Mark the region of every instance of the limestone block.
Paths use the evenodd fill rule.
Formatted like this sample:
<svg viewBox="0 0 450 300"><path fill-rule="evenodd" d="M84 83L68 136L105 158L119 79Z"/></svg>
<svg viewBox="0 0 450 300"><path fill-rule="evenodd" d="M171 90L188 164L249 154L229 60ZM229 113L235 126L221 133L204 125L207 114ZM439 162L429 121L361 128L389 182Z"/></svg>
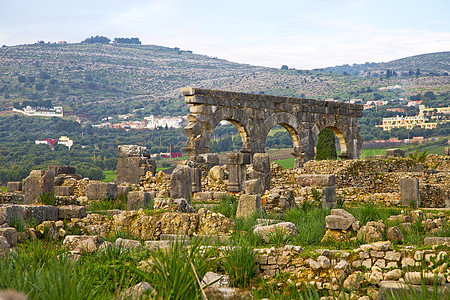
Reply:
<svg viewBox="0 0 450 300"><path fill-rule="evenodd" d="M67 236L66 236L63 242L63 246L69 250L70 251L79 251L79 252L83 251L92 252L96 251L103 242L103 240L100 236L94 235L69 235Z"/></svg>
<svg viewBox="0 0 450 300"><path fill-rule="evenodd" d="M171 181L171 187L170 194L172 198L183 198L190 202L192 195L192 187L191 170L190 166L182 165L175 168L172 174Z"/></svg>
<svg viewBox="0 0 450 300"><path fill-rule="evenodd" d="M23 208L23 215L25 219L33 219L39 224L45 221L57 221L58 219L58 208L53 206L39 205L24 205Z"/></svg>
<svg viewBox="0 0 450 300"><path fill-rule="evenodd" d="M385 152L385 154L386 158L397 157L406 157L406 154L404 150L396 148L397 149L387 149Z"/></svg>
<svg viewBox="0 0 450 300"><path fill-rule="evenodd" d="M301 186L314 186L323 187L334 186L335 184L335 175L331 174L305 174L301 175L298 175L298 184Z"/></svg>
<svg viewBox="0 0 450 300"><path fill-rule="evenodd" d="M248 217L255 213L259 212L263 209L262 208L261 196L258 194L254 195L244 194L240 196L238 206L236 213L236 218Z"/></svg>
<svg viewBox="0 0 450 300"><path fill-rule="evenodd" d="M245 183L245 190L246 194L252 195L255 194L261 194L259 183L259 180L257 179L250 179L252 180L247 180Z"/></svg>
<svg viewBox="0 0 450 300"><path fill-rule="evenodd" d="M192 182L192 192L194 193L203 191L202 190L202 186L201 182L202 176L202 172L201 168L198 168L194 167L196 168L191 168L191 172L192 172L191 176Z"/></svg>
<svg viewBox="0 0 450 300"><path fill-rule="evenodd" d="M13 221L15 219L19 222L23 222L24 220L23 206L19 205L5 204L7 205L1 205L0 208L0 225L4 224L5 223L9 225L7 226L11 226Z"/></svg>
<svg viewBox="0 0 450 300"><path fill-rule="evenodd" d="M137 210L141 208L149 209L151 198L149 193L142 191L132 191L128 193L127 202L127 210Z"/></svg>
<svg viewBox="0 0 450 300"><path fill-rule="evenodd" d="M275 234L279 231L284 232L285 235L293 237L297 234L298 230L296 226L293 223L289 222L282 222L276 224L264 226L259 226L255 228L253 232L257 235L261 236L266 242L269 242L270 238L271 235Z"/></svg>
<svg viewBox="0 0 450 300"><path fill-rule="evenodd" d="M410 206L411 202L413 202L416 208L420 206L419 178L401 178L400 181L401 204L401 205L406 206Z"/></svg>
<svg viewBox="0 0 450 300"><path fill-rule="evenodd" d="M450 242L450 237L425 237L424 240L424 244L427 245L443 245Z"/></svg>
<svg viewBox="0 0 450 300"><path fill-rule="evenodd" d="M10 290L1 290L0 293L0 299L7 300L27 300L29 299L26 294L25 294L21 292L9 289ZM0 252L1 254L1 250Z"/></svg>
<svg viewBox="0 0 450 300"><path fill-rule="evenodd" d="M350 213L342 209L331 209L331 214L325 217L326 227L329 229L348 230L356 220L356 218Z"/></svg>
<svg viewBox="0 0 450 300"><path fill-rule="evenodd" d="M10 192L15 192L22 191L22 182L20 181L16 182L8 182L7 185L7 191Z"/></svg>
<svg viewBox="0 0 450 300"><path fill-rule="evenodd" d="M117 187L117 195L118 197L123 196L127 196L131 189L130 186L126 185L120 185L118 186Z"/></svg>
<svg viewBox="0 0 450 300"><path fill-rule="evenodd" d="M13 247L17 245L18 234L16 228L12 227L8 227L4 228L0 228L0 236L6 238L7 242L8 242L9 246Z"/></svg>
<svg viewBox="0 0 450 300"><path fill-rule="evenodd" d="M73 191L73 186L54 186L54 193L55 195L66 196L70 196L74 194Z"/></svg>
<svg viewBox="0 0 450 300"><path fill-rule="evenodd" d="M23 183L24 201L25 204L30 204L37 203L39 195L42 193L52 192L54 187L54 174L52 170L42 171L44 170L33 170L28 177L24 179Z"/></svg>
<svg viewBox="0 0 450 300"><path fill-rule="evenodd" d="M242 160L243 156L242 153L228 153L228 170L229 176L228 191L233 192L239 192L245 189L246 168Z"/></svg>
<svg viewBox="0 0 450 300"><path fill-rule="evenodd" d="M436 282L438 286L439 285L445 282L445 278L444 278L443 274L426 273L422 272L406 272L405 275L405 282L410 283L408 284L421 285L423 281L424 285L432 285Z"/></svg>
<svg viewBox="0 0 450 300"><path fill-rule="evenodd" d="M332 208L336 207L337 203L337 200L336 189L334 185L332 186L327 186L323 188L322 197L322 206L328 208Z"/></svg>
<svg viewBox="0 0 450 300"><path fill-rule="evenodd" d="M388 228L387 233L387 239L391 241L392 242L402 242L404 238L401 232L397 226L392 227Z"/></svg>
<svg viewBox="0 0 450 300"><path fill-rule="evenodd" d="M48 170L52 170L53 171L55 176L60 175L58 174L74 175L76 174L75 169L76 168L72 166L62 165L53 165L48 167Z"/></svg>
<svg viewBox="0 0 450 300"><path fill-rule="evenodd" d="M118 148L118 153L119 157L136 157L143 156L147 151L146 147L135 145L119 145Z"/></svg>
<svg viewBox="0 0 450 300"><path fill-rule="evenodd" d="M67 219L69 220L73 218L83 218L87 216L86 208L84 206L70 205L64 205L66 206L62 206L58 207L58 217L61 221L63 219Z"/></svg>
<svg viewBox="0 0 450 300"><path fill-rule="evenodd" d="M114 183L109 183L100 182L96 183L91 183L86 185L86 196L87 196L89 200L100 200L113 199L117 198L117 185Z"/></svg>
<svg viewBox="0 0 450 300"><path fill-rule="evenodd" d="M209 170L208 175L209 178L212 183L217 183L221 182L224 178L224 173L223 169L219 166L214 166Z"/></svg>
<svg viewBox="0 0 450 300"><path fill-rule="evenodd" d="M133 251L140 250L143 248L140 242L136 240L126 239L121 238L117 238L115 242L115 245L120 247L125 250Z"/></svg>

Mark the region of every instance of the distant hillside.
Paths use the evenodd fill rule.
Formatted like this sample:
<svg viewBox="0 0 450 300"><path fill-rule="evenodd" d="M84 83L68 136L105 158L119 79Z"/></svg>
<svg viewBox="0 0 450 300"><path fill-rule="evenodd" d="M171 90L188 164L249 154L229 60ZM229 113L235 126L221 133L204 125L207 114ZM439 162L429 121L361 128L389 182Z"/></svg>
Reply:
<svg viewBox="0 0 450 300"><path fill-rule="evenodd" d="M25 100L51 100L54 105L64 106L65 113L83 117L95 122L109 116L113 117L121 114L134 113L138 119L149 114L164 115L173 115L186 114L188 109L180 92L180 87L191 86L244 92L324 99L332 98L345 100L357 97L373 98L374 94L367 91L383 86L401 83L404 88L400 93L410 94L417 91L431 90L438 92L449 89L449 77L438 74L426 77L394 78L388 79L330 74L331 69L317 70L283 70L235 63L178 49L149 45L77 44L35 44L0 48L0 112L9 110L15 102L21 102ZM426 55L395 61L376 69L380 64L369 64L359 69L358 73L380 70L387 68L402 70L414 69L448 71L449 52ZM393 95L385 94L380 97L390 97ZM440 65L432 69L431 65ZM414 68L412 61L417 61Z"/></svg>
<svg viewBox="0 0 450 300"><path fill-rule="evenodd" d="M426 54L409 57L382 63L371 63L346 65L324 68L323 71L328 72L358 76L384 75L387 70L395 71L398 76L406 76L415 75L418 69L420 74L425 75L441 75L450 74L450 51L448 52L443 52Z"/></svg>

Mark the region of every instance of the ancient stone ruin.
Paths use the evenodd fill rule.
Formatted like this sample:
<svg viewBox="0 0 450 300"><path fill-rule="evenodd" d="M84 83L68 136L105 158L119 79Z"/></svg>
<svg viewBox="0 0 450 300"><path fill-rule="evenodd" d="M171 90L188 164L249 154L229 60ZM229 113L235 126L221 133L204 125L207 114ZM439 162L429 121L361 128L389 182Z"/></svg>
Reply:
<svg viewBox="0 0 450 300"><path fill-rule="evenodd" d="M305 162L314 158L314 148L319 132L325 128L330 128L338 137L341 147L341 159L357 159L361 153L362 137L358 134L357 119L362 116L363 105L332 102L286 97L240 93L223 91L192 88L185 88L181 90L185 98L185 102L192 105L188 117L189 122L185 129L187 137L187 145L185 149L189 159L195 161L196 156L209 152L211 135L215 127L223 120L229 121L237 127L243 143L242 153L251 156L256 153L264 153L266 139L270 130L277 124L281 125L288 131L292 138L294 146L292 154L295 158L296 166L300 166Z"/></svg>
<svg viewBox="0 0 450 300"><path fill-rule="evenodd" d="M118 147L118 152L119 156L117 164L117 174L116 183L119 184L126 183L135 184L139 184L141 176L144 176L148 171L155 174L156 170L156 164L154 160L149 158L145 147L134 145L122 145Z"/></svg>

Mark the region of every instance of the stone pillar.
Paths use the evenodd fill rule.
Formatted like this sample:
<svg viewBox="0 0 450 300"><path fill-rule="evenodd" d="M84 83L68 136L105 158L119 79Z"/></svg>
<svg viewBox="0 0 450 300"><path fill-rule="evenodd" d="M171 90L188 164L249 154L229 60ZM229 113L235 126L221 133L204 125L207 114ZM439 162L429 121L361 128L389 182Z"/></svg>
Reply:
<svg viewBox="0 0 450 300"><path fill-rule="evenodd" d="M270 163L269 154L265 153L255 153L253 156L253 168L252 179L257 179L259 180L260 188L260 192L262 195L265 191L270 189L270 181L271 177L270 172Z"/></svg>
<svg viewBox="0 0 450 300"><path fill-rule="evenodd" d="M420 205L419 178L401 178L400 181L401 204L403 206L409 206L413 203L415 207L417 207L421 206Z"/></svg>
<svg viewBox="0 0 450 300"><path fill-rule="evenodd" d="M202 172L201 168L195 167L193 168L191 168L192 174L191 173L192 183L192 192L194 193L201 192L202 190L201 180L202 178Z"/></svg>
<svg viewBox="0 0 450 300"><path fill-rule="evenodd" d="M147 153L146 147L139 146L135 145L122 145L118 147L118 152L119 156L117 164L117 176L116 180L117 184L127 183L134 184L140 184L140 180L141 176L145 176L146 172L151 171L155 176L156 170L156 164L155 160L148 158Z"/></svg>
<svg viewBox="0 0 450 300"><path fill-rule="evenodd" d="M191 176L192 172L190 167L186 165L182 165L175 168L172 174L171 181L171 187L170 194L171 198L177 199L179 198L183 198L190 202L192 197L192 180Z"/></svg>
<svg viewBox="0 0 450 300"><path fill-rule="evenodd" d="M298 184L303 187L306 186L317 187L322 189L322 207L332 208L336 207L337 202L337 198L335 184L335 175L331 174L305 174L298 176Z"/></svg>
<svg viewBox="0 0 450 300"><path fill-rule="evenodd" d="M245 165L243 160L244 158L242 153L228 153L228 165L229 177L228 192L239 192L244 190L245 181L246 173Z"/></svg>
<svg viewBox="0 0 450 300"><path fill-rule="evenodd" d="M24 204L33 204L38 202L39 195L42 193L48 193L53 191L54 185L54 174L53 170L49 170L45 171L41 170L33 170L28 177L24 179L23 184L24 200Z"/></svg>

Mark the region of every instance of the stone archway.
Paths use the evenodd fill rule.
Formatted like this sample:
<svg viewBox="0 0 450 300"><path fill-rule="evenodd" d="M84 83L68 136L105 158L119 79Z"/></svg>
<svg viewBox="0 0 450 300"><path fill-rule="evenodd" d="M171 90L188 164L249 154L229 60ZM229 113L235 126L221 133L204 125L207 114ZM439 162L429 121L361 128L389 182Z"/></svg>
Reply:
<svg viewBox="0 0 450 300"><path fill-rule="evenodd" d="M192 88L182 88L186 103L192 105L188 118L189 122L185 129L187 137L187 146L184 150L188 153L188 159L195 160L195 156L208 153L211 135L215 127L222 120L227 120L234 124L240 133L243 144L242 152L250 154L265 152L265 142L269 131L274 125L279 124L285 127L291 135L294 145L294 154L300 163L314 158L314 147L315 139L320 131L326 127L331 128L339 138L343 152L343 158L354 159L358 158L361 150L362 140L357 127L357 119L362 116L363 105L322 101L307 99L240 93Z"/></svg>

